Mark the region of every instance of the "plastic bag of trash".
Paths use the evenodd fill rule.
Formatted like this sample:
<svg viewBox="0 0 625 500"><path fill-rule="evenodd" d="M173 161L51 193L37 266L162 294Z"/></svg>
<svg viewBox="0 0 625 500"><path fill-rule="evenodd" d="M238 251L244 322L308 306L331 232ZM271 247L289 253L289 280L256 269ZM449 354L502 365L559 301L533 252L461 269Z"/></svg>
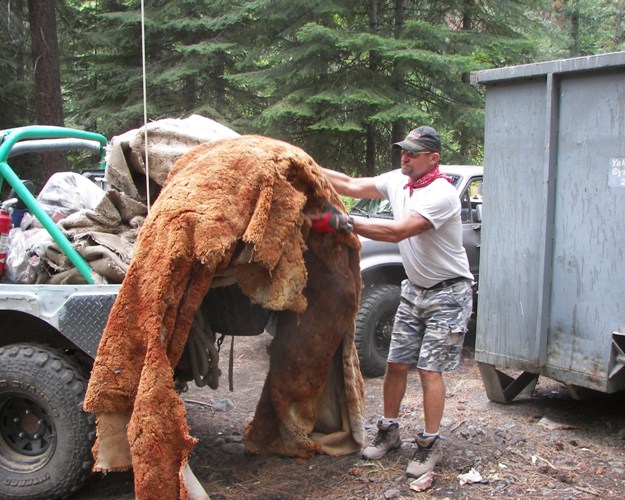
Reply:
<svg viewBox="0 0 625 500"><path fill-rule="evenodd" d="M476 469L472 468L466 473L458 475L458 480L459 478L460 485L468 484L485 483L489 482L483 478L479 472Z"/></svg>
<svg viewBox="0 0 625 500"><path fill-rule="evenodd" d="M424 474L418 478L414 480L409 483L409 488L414 491L424 491L428 489L432 486L434 477L434 473L431 471L429 471Z"/></svg>
<svg viewBox="0 0 625 500"><path fill-rule="evenodd" d="M50 216L55 223L63 219L69 215L82 209L94 209L100 202L104 196L104 191L94 183L84 176L73 172L60 172L52 175L42 189L37 197L37 199L42 207Z"/></svg>
<svg viewBox="0 0 625 500"><path fill-rule="evenodd" d="M12 283L30 284L36 282L37 275L43 265L41 256L45 254L45 249L53 240L45 229L35 227L25 230L21 227L11 229L9 236L9 247L6 259L4 274Z"/></svg>

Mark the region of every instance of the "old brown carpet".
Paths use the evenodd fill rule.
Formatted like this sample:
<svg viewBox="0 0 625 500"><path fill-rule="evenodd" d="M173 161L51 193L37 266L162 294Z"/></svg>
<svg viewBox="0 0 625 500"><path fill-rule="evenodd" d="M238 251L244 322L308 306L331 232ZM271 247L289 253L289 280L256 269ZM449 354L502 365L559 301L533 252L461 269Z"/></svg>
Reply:
<svg viewBox="0 0 625 500"><path fill-rule="evenodd" d="M306 213L319 213L327 201L342 208L342 203L310 156L291 144L259 136L242 136L196 147L176 162L138 237L134 255L103 334L85 398L85 410L98 414L98 435L94 449L97 471L134 469L136 498L185 499L188 493L181 475L195 441L189 434L183 403L174 390L173 371L185 346L191 322L214 278L230 266L235 266L239 287L253 301L278 312L278 326L270 358L270 368L254 419L246 428L245 449L257 453L274 452L289 456L308 457L317 452L340 454L359 450L363 440L364 392L354 345L354 323L361 287L357 236L352 234L330 235L309 234Z"/></svg>

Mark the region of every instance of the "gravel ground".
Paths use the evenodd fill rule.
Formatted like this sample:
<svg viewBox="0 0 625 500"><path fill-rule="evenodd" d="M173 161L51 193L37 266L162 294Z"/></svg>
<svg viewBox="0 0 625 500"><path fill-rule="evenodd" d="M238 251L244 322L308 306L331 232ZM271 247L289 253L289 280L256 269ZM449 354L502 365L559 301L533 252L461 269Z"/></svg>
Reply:
<svg viewBox="0 0 625 500"><path fill-rule="evenodd" d="M421 393L417 372L411 372L401 416L403 446L379 461L365 461L354 455L338 458L319 455L307 461L273 456L250 456L244 453L241 441L244 427L252 418L268 366L267 350L272 338L264 334L257 337L236 338L234 350L234 392L228 392L227 372L222 375L222 387L215 391L193 387L183 394L193 435L200 440L190 459L192 469L212 499L270 499L275 500L319 498L350 499L443 498L456 499L489 498L533 499L537 498L602 499L623 498L625 489L625 395L599 395L587 401L574 400L563 385L549 379L540 378L533 394L520 397L508 406L488 401L470 346L465 347L461 369L446 376L447 395L443 431L444 456L434 473L431 486L418 492L403 472L415 449L413 437L422 426ZM98 475L72 499L133 499L132 472ZM367 435L371 440L375 433L375 422L381 412L382 378L366 379ZM221 359L227 359L228 352L226 348Z"/></svg>

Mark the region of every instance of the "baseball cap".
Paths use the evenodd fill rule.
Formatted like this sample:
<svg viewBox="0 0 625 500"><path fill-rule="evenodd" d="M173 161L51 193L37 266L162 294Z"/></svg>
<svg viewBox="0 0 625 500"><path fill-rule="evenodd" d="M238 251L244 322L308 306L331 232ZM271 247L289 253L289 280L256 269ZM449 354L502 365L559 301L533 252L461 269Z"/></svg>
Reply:
<svg viewBox="0 0 625 500"><path fill-rule="evenodd" d="M393 144L393 148L399 148L413 152L426 151L442 152L441 141L438 133L434 128L427 126L420 126L409 133L405 140Z"/></svg>

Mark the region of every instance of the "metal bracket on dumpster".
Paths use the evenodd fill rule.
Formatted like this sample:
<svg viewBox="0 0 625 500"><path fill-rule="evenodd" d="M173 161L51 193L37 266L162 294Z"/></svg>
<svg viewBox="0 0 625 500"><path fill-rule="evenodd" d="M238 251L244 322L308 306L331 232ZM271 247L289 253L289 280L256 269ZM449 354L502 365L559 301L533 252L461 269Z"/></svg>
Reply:
<svg viewBox="0 0 625 500"><path fill-rule="evenodd" d="M515 379L496 369L494 365L478 362L481 376L484 384L488 399L498 403L507 404L514 400L521 392L526 391L531 392L536 385L539 375L524 371Z"/></svg>
<svg viewBox="0 0 625 500"><path fill-rule="evenodd" d="M614 378L625 366L625 333L624 332L612 332L612 349L609 372L609 379Z"/></svg>

